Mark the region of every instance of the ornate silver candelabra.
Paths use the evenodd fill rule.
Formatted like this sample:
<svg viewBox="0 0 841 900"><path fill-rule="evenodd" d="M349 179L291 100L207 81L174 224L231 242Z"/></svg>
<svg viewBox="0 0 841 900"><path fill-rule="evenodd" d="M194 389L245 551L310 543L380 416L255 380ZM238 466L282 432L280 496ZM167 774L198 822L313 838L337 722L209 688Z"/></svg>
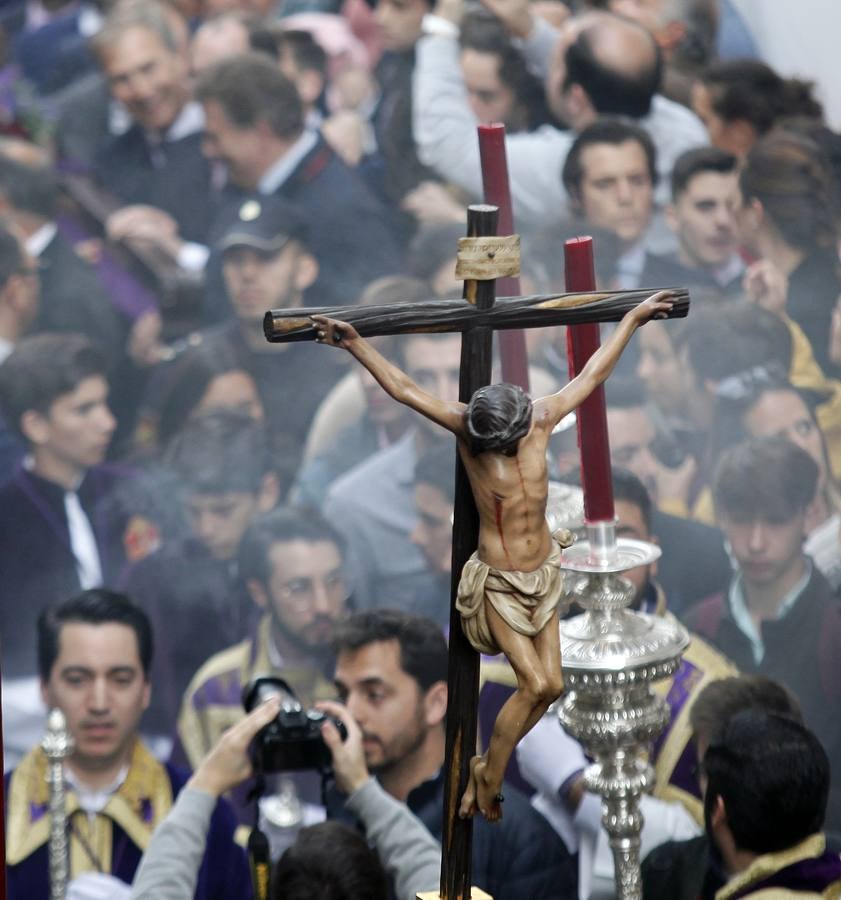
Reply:
<svg viewBox="0 0 841 900"><path fill-rule="evenodd" d="M622 900L641 900L639 847L643 820L639 808L640 795L653 787L654 771L647 756L652 741L668 723L669 713L666 703L654 694L652 685L673 675L689 642L688 632L675 621L629 610L634 588L620 573L654 562L660 555L660 548L642 541L616 538L614 523L598 523L587 526L588 540L578 542L564 552L567 591L586 612L561 623L562 659L566 692L557 709L563 728L580 742L594 762L584 771L585 788L602 796L602 821L607 831L614 858L617 896Z"/></svg>
<svg viewBox="0 0 841 900"><path fill-rule="evenodd" d="M64 760L72 753L74 745L72 737L67 728L64 715L60 709L54 708L49 713L46 732L42 741L41 746L48 760L48 786L50 831L48 845L50 888L50 900L65 900L69 875L69 843L68 839L64 771Z"/></svg>

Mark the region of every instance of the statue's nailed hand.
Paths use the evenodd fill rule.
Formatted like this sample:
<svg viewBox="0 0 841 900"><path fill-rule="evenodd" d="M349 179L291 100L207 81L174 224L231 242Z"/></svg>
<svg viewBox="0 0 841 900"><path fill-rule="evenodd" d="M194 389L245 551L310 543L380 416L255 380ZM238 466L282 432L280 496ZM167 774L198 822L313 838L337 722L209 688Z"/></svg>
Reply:
<svg viewBox="0 0 841 900"><path fill-rule="evenodd" d="M660 291L649 297L628 313L629 317L635 320L637 324L641 325L652 319L666 319L673 308L676 301L676 296L671 290Z"/></svg>
<svg viewBox="0 0 841 900"><path fill-rule="evenodd" d="M316 329L316 341L332 346L336 346L345 349L349 349L350 342L360 337L354 326L346 322L319 315L314 315L310 317Z"/></svg>

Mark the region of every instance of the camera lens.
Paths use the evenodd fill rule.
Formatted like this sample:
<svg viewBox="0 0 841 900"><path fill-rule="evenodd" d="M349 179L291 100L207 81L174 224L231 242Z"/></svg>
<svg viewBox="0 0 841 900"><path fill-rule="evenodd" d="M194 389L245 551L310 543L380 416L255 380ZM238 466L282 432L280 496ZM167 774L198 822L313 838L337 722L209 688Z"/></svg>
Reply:
<svg viewBox="0 0 841 900"><path fill-rule="evenodd" d="M281 711L297 711L302 708L293 691L283 679L271 676L262 676L255 679L251 684L247 686L243 694L243 705L246 711L250 712L265 701L273 697L279 697L281 701Z"/></svg>

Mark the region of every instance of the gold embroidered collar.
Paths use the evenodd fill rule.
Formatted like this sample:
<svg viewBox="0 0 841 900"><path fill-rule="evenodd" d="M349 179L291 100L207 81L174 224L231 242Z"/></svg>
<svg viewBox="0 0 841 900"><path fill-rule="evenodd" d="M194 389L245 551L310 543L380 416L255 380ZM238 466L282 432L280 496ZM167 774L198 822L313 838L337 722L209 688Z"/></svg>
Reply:
<svg viewBox="0 0 841 900"><path fill-rule="evenodd" d="M145 850L154 830L173 806L172 786L166 770L138 740L134 746L127 776L116 792L112 794L102 811L95 816L96 829L110 829L111 821L120 826L139 849ZM9 786L6 846L8 866L19 864L49 840L47 760L41 748L34 748L22 761L12 775ZM80 809L77 794L68 787L66 805L68 817ZM110 867L110 853L102 862ZM110 847L110 833L107 842Z"/></svg>

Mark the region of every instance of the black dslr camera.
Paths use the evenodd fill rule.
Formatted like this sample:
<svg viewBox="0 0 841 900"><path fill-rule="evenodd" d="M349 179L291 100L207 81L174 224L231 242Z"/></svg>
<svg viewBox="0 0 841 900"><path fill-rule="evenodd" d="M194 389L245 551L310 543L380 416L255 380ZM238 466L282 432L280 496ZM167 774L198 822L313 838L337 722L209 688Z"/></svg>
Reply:
<svg viewBox="0 0 841 900"><path fill-rule="evenodd" d="M264 772L314 769L323 771L331 767L331 753L321 737L320 728L326 720L331 720L340 733L342 740L346 739L347 733L344 724L339 720L317 710L304 710L289 685L281 678L270 676L259 676L247 686L243 693L243 704L246 712L250 712L266 700L274 696L281 697L281 708L278 716L256 735L253 750L256 768Z"/></svg>

